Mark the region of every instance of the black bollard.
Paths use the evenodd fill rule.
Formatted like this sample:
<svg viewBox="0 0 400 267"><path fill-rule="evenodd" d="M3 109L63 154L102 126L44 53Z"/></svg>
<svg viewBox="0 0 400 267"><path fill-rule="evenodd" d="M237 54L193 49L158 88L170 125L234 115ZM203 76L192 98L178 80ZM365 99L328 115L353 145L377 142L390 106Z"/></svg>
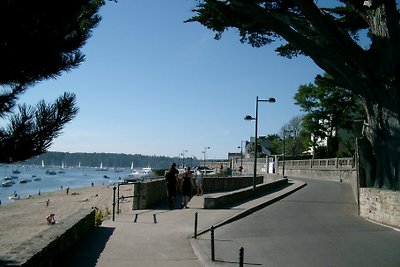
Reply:
<svg viewBox="0 0 400 267"><path fill-rule="evenodd" d="M198 214L196 211L195 215L195 219L194 230L194 238L197 239L197 233L198 219Z"/></svg>
<svg viewBox="0 0 400 267"><path fill-rule="evenodd" d="M138 214L135 214L134 224L135 223L136 223L138 218Z"/></svg>
<svg viewBox="0 0 400 267"><path fill-rule="evenodd" d="M120 186L118 182L117 193L117 201L118 199L117 204L117 214L121 213L118 211L120 210L119 206L120 198L119 199L120 193Z"/></svg>
<svg viewBox="0 0 400 267"><path fill-rule="evenodd" d="M243 267L244 265L244 249L245 248L241 247L239 253L239 267Z"/></svg>
<svg viewBox="0 0 400 267"><path fill-rule="evenodd" d="M115 197L116 192L116 188L114 185L113 190L113 205L112 203L113 207L113 215L112 220L115 221L115 207L116 203L115 201L116 195Z"/></svg>
<svg viewBox="0 0 400 267"><path fill-rule="evenodd" d="M153 214L153 219L154 223L157 223L156 216L156 214Z"/></svg>
<svg viewBox="0 0 400 267"><path fill-rule="evenodd" d="M214 261L215 261L215 253L214 238L214 226L211 226L211 260Z"/></svg>

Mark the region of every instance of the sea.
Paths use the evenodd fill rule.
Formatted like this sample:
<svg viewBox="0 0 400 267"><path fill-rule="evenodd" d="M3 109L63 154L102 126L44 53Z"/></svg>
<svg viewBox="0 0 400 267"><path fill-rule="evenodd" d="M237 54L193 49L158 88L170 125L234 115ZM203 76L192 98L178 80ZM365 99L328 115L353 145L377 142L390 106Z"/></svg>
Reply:
<svg viewBox="0 0 400 267"><path fill-rule="evenodd" d="M0 165L0 197L1 205L5 205L19 200L12 197L23 198L49 192L53 192L61 190L66 190L67 186L71 189L78 188L103 185L111 185L123 180L128 177L131 172L131 168L120 168L116 169L112 168L99 170L99 168L83 167L66 168L56 167L26 166L25 165ZM10 178L13 183L11 186L2 186L3 182Z"/></svg>

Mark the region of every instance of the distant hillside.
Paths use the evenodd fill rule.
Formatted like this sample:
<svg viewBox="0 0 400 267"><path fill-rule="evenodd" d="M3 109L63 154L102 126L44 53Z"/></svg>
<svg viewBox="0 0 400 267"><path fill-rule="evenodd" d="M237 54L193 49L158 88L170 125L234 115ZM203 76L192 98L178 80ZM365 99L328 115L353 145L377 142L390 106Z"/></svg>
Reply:
<svg viewBox="0 0 400 267"><path fill-rule="evenodd" d="M174 158L162 156L146 156L138 154L133 155L129 154L105 153L79 153L57 152L48 152L39 156L38 156L25 161L25 164L34 165L41 165L43 161L46 166L60 166L63 164L68 167L80 166L93 167L99 167L102 162L103 167L112 168L130 168L132 163L136 169L137 168L145 167L149 166L155 169L167 169L173 161L179 165L182 164L182 158ZM196 166L200 161L196 159L185 158L185 164Z"/></svg>

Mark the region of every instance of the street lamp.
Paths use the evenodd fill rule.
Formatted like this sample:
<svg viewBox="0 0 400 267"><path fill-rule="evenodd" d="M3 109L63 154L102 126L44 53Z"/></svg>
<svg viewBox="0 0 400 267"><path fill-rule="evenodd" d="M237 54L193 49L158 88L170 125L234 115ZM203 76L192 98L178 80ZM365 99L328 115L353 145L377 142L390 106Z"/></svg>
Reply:
<svg viewBox="0 0 400 267"><path fill-rule="evenodd" d="M204 149L204 151L202 152L204 155L204 171L205 173L206 161L206 150L211 148L206 146Z"/></svg>
<svg viewBox="0 0 400 267"><path fill-rule="evenodd" d="M293 130L284 130L283 133L283 162L282 173L284 179L285 177L285 139L286 133L293 133Z"/></svg>
<svg viewBox="0 0 400 267"><path fill-rule="evenodd" d="M188 150L183 150L183 152L181 154L183 158L183 167L185 167L185 152L188 152Z"/></svg>
<svg viewBox="0 0 400 267"><path fill-rule="evenodd" d="M253 183L253 195L255 195L256 187L257 166L257 145L258 125L258 102L265 102L274 103L276 102L275 98L263 99L259 99L257 95L256 100L256 105L255 118L251 117L253 116L248 115L243 119L248 120L255 120L255 129L254 156L254 164Z"/></svg>
<svg viewBox="0 0 400 267"><path fill-rule="evenodd" d="M240 147L237 148L240 148L240 153L241 157L240 160L241 158L240 165L240 174L242 174L243 168L243 140L241 140L241 144Z"/></svg>

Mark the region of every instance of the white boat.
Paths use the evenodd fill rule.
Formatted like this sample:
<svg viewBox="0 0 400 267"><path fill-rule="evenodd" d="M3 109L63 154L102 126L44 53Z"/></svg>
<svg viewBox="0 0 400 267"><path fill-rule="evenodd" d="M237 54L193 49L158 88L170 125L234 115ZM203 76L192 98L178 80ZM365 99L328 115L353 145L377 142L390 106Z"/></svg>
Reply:
<svg viewBox="0 0 400 267"><path fill-rule="evenodd" d="M100 171L108 171L108 169L103 167L103 163L101 161L100 167L95 170Z"/></svg>
<svg viewBox="0 0 400 267"><path fill-rule="evenodd" d="M150 178L152 174L152 169L149 167L145 167L141 169L143 170L136 171L138 170L132 170L131 174L129 174L128 178L125 179L125 181L142 181L142 180Z"/></svg>
<svg viewBox="0 0 400 267"><path fill-rule="evenodd" d="M1 183L2 187L9 187L13 185L14 183L14 182L10 180L7 180Z"/></svg>
<svg viewBox="0 0 400 267"><path fill-rule="evenodd" d="M61 169L57 172L60 174L65 174L65 170L64 172L65 167L64 163L62 160Z"/></svg>

